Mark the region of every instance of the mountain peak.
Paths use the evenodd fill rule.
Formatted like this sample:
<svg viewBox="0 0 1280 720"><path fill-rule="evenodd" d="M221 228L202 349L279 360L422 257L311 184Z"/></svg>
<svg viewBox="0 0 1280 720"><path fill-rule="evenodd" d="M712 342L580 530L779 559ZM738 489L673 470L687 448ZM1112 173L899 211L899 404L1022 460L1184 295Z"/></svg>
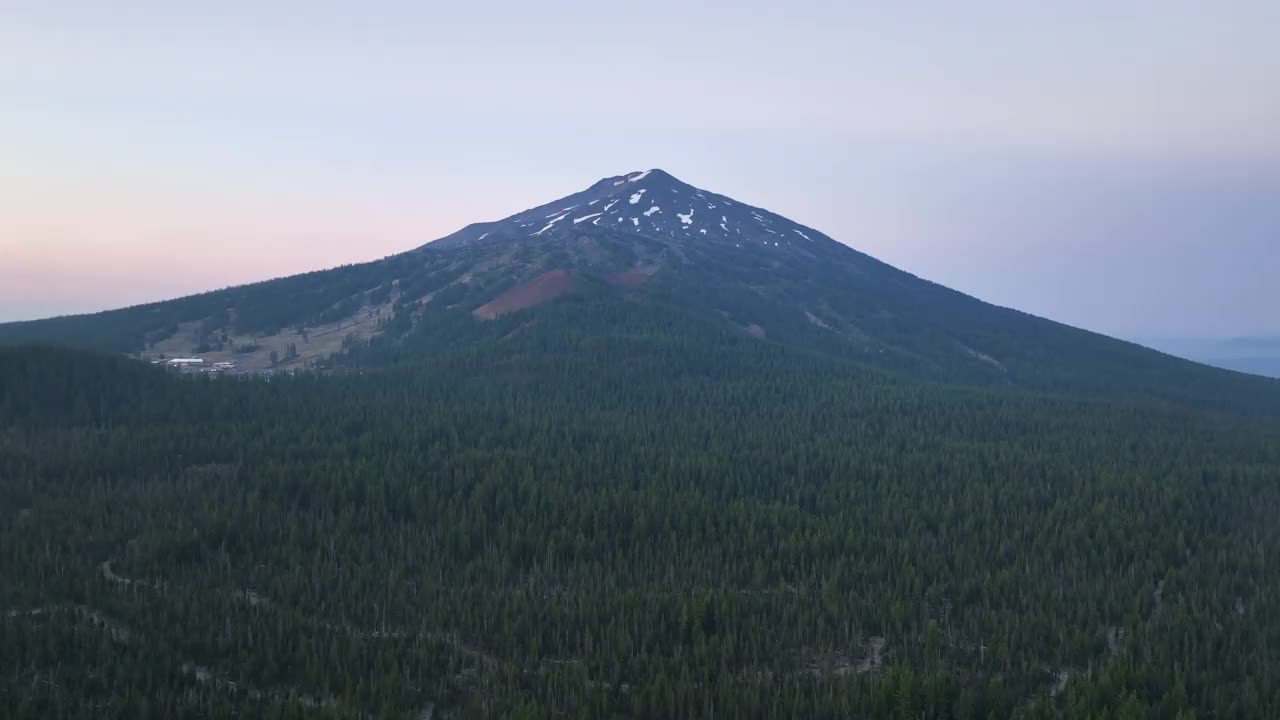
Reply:
<svg viewBox="0 0 1280 720"><path fill-rule="evenodd" d="M647 180L658 183L665 182L672 182L683 184L676 178L662 169L655 168L647 170L630 172L622 175L607 177L599 181L594 187L617 187Z"/></svg>
<svg viewBox="0 0 1280 720"><path fill-rule="evenodd" d="M545 240L597 228L612 232L673 239L695 239L728 244L731 248L768 248L783 251L829 239L817 231L767 211L685 183L662 169L653 168L604 178L582 191L516 214L499 221L476 224L425 246L440 249L483 242Z"/></svg>

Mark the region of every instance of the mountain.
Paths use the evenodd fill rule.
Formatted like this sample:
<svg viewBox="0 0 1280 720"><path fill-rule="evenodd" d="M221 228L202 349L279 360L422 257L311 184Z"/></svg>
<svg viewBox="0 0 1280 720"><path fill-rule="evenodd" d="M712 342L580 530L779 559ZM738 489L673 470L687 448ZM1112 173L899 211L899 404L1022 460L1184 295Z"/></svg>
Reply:
<svg viewBox="0 0 1280 720"><path fill-rule="evenodd" d="M255 371L274 367L375 365L409 361L423 353L518 332L555 332L552 321L596 333L623 335L659 319L669 333L731 332L743 337L932 380L1147 399L1250 412L1280 413L1280 384L1210 368L1110 338L990 304L898 270L808 227L746 203L688 185L660 169L604 178L583 191L497 221L475 224L414 250L375 261L97 314L0 325L0 342L51 342L151 357L193 355Z"/></svg>

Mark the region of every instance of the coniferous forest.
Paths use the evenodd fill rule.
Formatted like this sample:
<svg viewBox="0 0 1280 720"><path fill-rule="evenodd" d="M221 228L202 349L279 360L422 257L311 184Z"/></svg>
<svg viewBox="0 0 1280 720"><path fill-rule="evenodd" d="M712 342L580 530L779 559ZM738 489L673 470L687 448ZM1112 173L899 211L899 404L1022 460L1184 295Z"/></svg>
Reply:
<svg viewBox="0 0 1280 720"><path fill-rule="evenodd" d="M0 711L4 718L482 718L1269 718L1280 717L1280 424L1273 416L1202 410L1161 402L937 384L902 378L725 331L691 332L655 314L648 324L611 323L612 308L577 308L578 324L552 323L558 306L531 322L521 315L475 342L451 344L398 362L372 364L377 348L350 353L325 374L217 379L182 377L126 358L35 346L0 349Z"/></svg>

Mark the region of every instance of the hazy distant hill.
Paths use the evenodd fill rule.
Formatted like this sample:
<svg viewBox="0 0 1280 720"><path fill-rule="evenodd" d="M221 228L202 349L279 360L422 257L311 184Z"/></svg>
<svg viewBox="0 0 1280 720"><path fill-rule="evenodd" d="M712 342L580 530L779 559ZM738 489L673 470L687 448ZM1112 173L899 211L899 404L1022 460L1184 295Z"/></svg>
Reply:
<svg viewBox="0 0 1280 720"><path fill-rule="evenodd" d="M1150 338L1137 340L1142 344L1181 357L1222 368L1280 379L1280 336L1257 336L1223 339L1201 338Z"/></svg>

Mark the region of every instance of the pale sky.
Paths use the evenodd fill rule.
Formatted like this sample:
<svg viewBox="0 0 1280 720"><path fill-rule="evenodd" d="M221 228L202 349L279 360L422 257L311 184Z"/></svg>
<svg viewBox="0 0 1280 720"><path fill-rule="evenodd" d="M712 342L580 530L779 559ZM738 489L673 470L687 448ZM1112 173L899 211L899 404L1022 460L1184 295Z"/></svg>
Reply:
<svg viewBox="0 0 1280 720"><path fill-rule="evenodd" d="M1118 336L1280 333L1280 2L1242 1L881 3L850 0L578 2L221 2L217 3L0 0L0 321L96 310L379 257L418 246L472 222L497 219L583 188L602 177L658 166L692 184L771 209L906 270L996 303Z"/></svg>

